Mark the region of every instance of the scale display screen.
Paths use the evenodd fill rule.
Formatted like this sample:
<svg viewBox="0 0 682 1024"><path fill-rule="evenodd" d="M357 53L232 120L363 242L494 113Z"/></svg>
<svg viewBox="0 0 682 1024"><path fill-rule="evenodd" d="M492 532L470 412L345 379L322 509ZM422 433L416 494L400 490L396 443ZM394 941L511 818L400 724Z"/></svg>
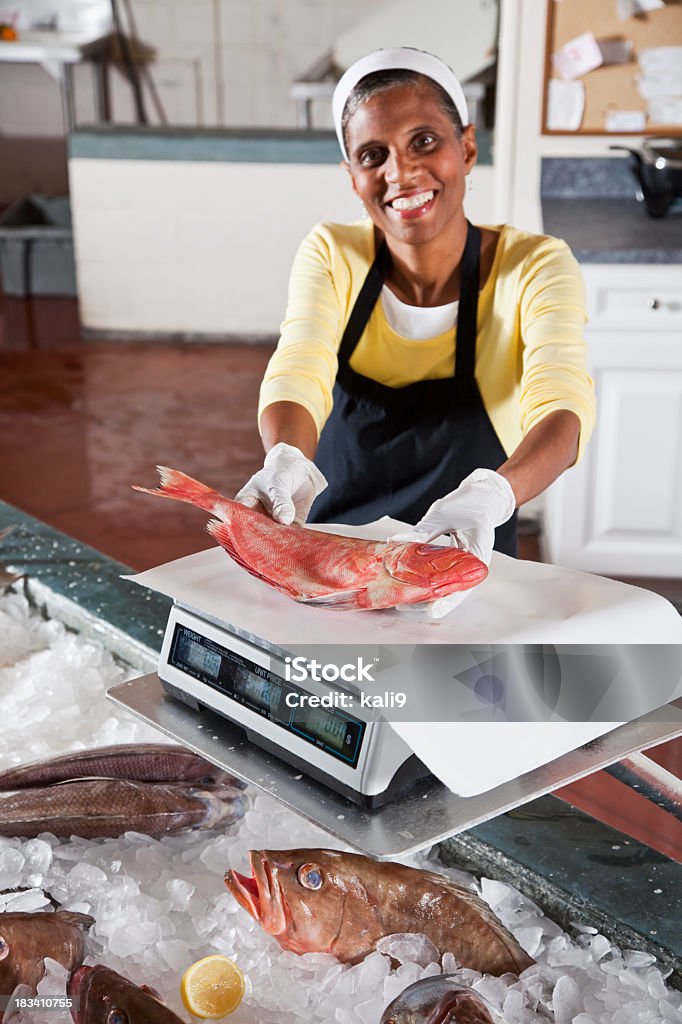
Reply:
<svg viewBox="0 0 682 1024"><path fill-rule="evenodd" d="M355 768L358 762L366 726L364 722L340 710L310 706L288 696L305 697L309 692L275 674L233 650L225 647L178 622L170 648L169 664L215 689L236 702L265 717L280 727Z"/></svg>

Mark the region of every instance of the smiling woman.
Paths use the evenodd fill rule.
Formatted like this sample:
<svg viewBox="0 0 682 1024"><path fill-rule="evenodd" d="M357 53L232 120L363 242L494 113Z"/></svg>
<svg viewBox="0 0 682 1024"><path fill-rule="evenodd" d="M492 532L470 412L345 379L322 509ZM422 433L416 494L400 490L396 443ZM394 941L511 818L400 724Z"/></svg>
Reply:
<svg viewBox="0 0 682 1024"><path fill-rule="evenodd" d="M595 422L593 386L585 367L583 288L578 267L566 245L556 238L527 234L508 225L475 227L464 212L465 181L476 165L477 146L462 90L452 70L434 55L405 47L376 51L355 63L339 81L333 100L335 126L352 188L364 205L366 219L349 225L321 223L303 240L292 269L288 307L279 344L266 372L260 395L260 427L267 454L264 466L242 489L236 499L262 508L279 521L367 523L386 514L416 526L395 539L429 541L444 533L489 564L493 548L516 555L515 508L542 491L581 455ZM434 607L433 614L443 615L463 599L458 594Z"/></svg>

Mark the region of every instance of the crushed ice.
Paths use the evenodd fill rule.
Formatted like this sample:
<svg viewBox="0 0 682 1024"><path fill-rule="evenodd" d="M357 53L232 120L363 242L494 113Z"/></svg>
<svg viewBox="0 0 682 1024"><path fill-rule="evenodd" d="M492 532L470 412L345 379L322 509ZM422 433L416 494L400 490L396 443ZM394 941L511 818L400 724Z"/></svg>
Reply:
<svg viewBox="0 0 682 1024"><path fill-rule="evenodd" d="M43 888L70 910L91 914L96 920L87 940L88 963L103 962L139 983L152 984L184 1021L186 1017L179 998L179 980L187 965L216 951L232 957L250 978L250 990L244 1002L229 1018L233 1024L316 1024L377 1024L385 1006L412 982L442 971L429 942L422 936L398 935L385 938L379 950L354 967L343 966L327 954L297 955L281 950L236 903L223 886L223 875L228 866L246 871L248 849L328 845L327 835L264 796L251 793L251 805L241 823L223 832L199 832L156 840L132 832L119 839L59 841L49 834L27 841L0 837L0 890L20 886L31 891L0 896L0 911L39 909L44 905ZM498 979L462 969L459 977L487 999L509 1024L612 1024L682 1024L682 994L667 987L660 969L648 953L617 949L587 921L578 923L570 937L518 891L497 881L481 879L481 894L537 962L518 979L510 974ZM0 767L100 744L163 740L154 730L115 709L103 696L106 689L125 680L125 672L104 650L32 612L22 594L8 593L0 597L0 720L13 726L0 732ZM39 989L45 994L64 994L65 970L52 961ZM473 886L472 876L441 866L434 853L414 858L411 863L439 871ZM12 1024L52 1024L55 1013L12 1014ZM455 959L447 953L441 967L446 973L458 970Z"/></svg>

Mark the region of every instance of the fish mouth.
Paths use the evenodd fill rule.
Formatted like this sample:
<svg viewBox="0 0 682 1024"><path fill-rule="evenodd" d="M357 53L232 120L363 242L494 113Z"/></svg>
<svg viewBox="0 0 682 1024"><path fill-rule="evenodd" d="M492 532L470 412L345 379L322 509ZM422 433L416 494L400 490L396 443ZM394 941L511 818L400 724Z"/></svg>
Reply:
<svg viewBox="0 0 682 1024"><path fill-rule="evenodd" d="M269 934L276 936L285 931L288 923L285 906L286 902L279 883L274 875L265 851L249 851L249 858L252 875L248 876L234 870L229 870L225 875L225 885L237 901L261 926Z"/></svg>
<svg viewBox="0 0 682 1024"><path fill-rule="evenodd" d="M67 995L72 998L80 997L80 992L81 984L85 976L94 969L89 966L81 966L71 973L67 982ZM74 1024L82 1024L82 1018L80 1010L71 1009L71 1014Z"/></svg>
<svg viewBox="0 0 682 1024"><path fill-rule="evenodd" d="M235 870L230 870L224 875L226 887L237 901L256 921L260 922L261 901L256 880L254 876L246 876Z"/></svg>

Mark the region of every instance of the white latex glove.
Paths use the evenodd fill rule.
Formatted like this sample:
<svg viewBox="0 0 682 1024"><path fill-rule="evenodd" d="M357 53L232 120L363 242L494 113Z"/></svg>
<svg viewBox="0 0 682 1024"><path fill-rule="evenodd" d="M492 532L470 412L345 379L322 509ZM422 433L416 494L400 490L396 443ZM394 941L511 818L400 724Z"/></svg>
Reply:
<svg viewBox="0 0 682 1024"><path fill-rule="evenodd" d="M263 468L257 472L237 494L235 500L253 509L260 503L275 521L288 525L294 522L300 525L304 524L314 500L329 485L320 470L299 449L281 441L271 448L265 458Z"/></svg>
<svg viewBox="0 0 682 1024"><path fill-rule="evenodd" d="M512 488L506 479L497 472L487 469L477 469L464 480L458 488L434 502L420 521L409 530L390 537L390 541L429 543L442 534L450 534L459 548L471 552L489 566L492 554L495 528L508 520L514 512L516 501ZM467 590L454 593L430 603L426 610L429 617L440 618L454 609L471 592Z"/></svg>

